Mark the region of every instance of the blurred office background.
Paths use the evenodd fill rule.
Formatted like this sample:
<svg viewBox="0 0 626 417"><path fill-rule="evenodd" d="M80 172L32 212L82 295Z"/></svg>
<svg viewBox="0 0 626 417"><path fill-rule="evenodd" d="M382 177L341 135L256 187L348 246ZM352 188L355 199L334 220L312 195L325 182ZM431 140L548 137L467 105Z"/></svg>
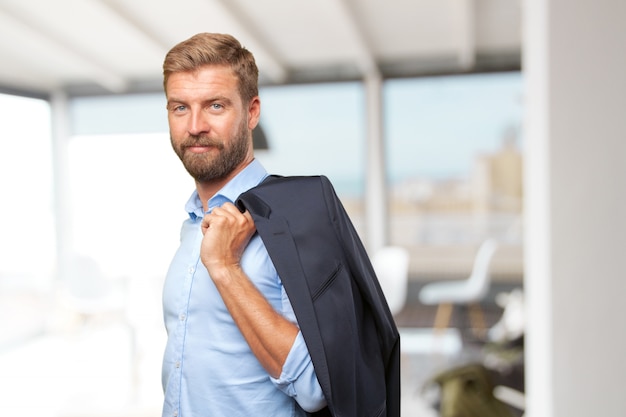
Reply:
<svg viewBox="0 0 626 417"><path fill-rule="evenodd" d="M498 396L514 405L511 413L538 416L618 415L624 407L621 352L626 348L626 336L618 323L625 286L625 188L626 30L621 26L626 9L622 1L578 4L533 0L467 0L429 1L327 0L310 4L266 1L182 1L174 5L163 2L1 0L0 5L0 121L0 231L0 412L28 416L152 416L161 413L160 361L165 339L160 306L161 286L185 216L183 206L194 186L170 147L159 71L163 56L173 44L199 31L231 32L253 51L260 65L262 112L256 155L270 172L286 175L328 175L372 255L387 247L403 248L408 255L407 275L389 289L403 337L403 416L439 416L442 391L429 391L427 381L441 373L474 362L487 367L496 383L515 388ZM498 242L486 265L486 290L468 302L428 301L424 289L432 284L458 282L469 278L486 241ZM478 305L484 329L478 329L472 312Z"/></svg>

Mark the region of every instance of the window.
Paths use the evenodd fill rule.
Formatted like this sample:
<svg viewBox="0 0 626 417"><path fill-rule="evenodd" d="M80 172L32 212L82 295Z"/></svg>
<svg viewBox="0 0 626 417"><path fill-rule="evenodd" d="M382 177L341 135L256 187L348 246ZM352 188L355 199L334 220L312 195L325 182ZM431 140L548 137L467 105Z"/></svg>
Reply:
<svg viewBox="0 0 626 417"><path fill-rule="evenodd" d="M45 323L45 312L42 308L47 301L44 293L52 288L55 264L55 224L53 214L53 178L51 162L52 154L50 131L50 111L48 103L42 100L0 94L0 112L3 116L0 128L0 192L2 199L0 222L0 302L4 318L0 323L0 348L4 344L10 344L41 331Z"/></svg>
<svg viewBox="0 0 626 417"><path fill-rule="evenodd" d="M522 181L522 153L523 141L521 128L523 114L522 79L520 72L433 77L387 81L385 89L385 115L387 164L390 189L390 243L413 248L414 275L428 279L458 263L456 272L468 273L475 247L487 237L494 237L506 242L498 256L508 256L507 265L495 272L521 277L521 216L523 196Z"/></svg>

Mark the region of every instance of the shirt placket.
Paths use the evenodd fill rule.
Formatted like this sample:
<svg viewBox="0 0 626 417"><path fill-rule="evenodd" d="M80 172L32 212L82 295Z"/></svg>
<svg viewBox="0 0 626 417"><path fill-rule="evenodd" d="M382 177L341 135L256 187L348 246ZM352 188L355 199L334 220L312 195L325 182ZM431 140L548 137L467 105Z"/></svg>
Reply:
<svg viewBox="0 0 626 417"><path fill-rule="evenodd" d="M191 245L191 249L188 263L184 278L182 297L178 314L178 346L180 347L174 365L177 376L179 390L177 403L171 415L177 417L180 415L180 399L184 369L185 343L190 307L191 293L195 274L200 261L200 248L202 237L200 225L201 219L197 223L197 229L193 240L195 244Z"/></svg>

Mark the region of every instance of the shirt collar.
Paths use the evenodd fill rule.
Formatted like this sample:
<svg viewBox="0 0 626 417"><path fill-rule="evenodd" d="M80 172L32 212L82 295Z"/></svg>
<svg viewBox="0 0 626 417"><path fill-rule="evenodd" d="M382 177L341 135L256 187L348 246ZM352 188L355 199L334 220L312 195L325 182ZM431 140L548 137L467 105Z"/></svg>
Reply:
<svg viewBox="0 0 626 417"><path fill-rule="evenodd" d="M212 197L208 201L209 212L214 208L220 206L226 202L234 202L241 194L257 185L267 177L267 172L260 162L255 159L249 164ZM204 217L203 206L196 189L195 189L186 204L185 209L189 214L190 218L193 220Z"/></svg>

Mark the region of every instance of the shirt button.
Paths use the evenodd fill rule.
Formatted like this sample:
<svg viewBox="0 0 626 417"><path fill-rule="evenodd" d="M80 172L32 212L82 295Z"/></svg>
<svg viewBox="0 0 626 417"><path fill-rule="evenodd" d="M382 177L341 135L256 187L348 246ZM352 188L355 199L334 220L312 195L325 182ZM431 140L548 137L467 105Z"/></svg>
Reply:
<svg viewBox="0 0 626 417"><path fill-rule="evenodd" d="M194 267L190 266L188 269L188 273L190 274L193 274L194 272Z"/></svg>
<svg viewBox="0 0 626 417"><path fill-rule="evenodd" d="M184 314L180 314L179 317L180 321L184 321L186 319L186 315L183 313Z"/></svg>
<svg viewBox="0 0 626 417"><path fill-rule="evenodd" d="M180 361L176 361L175 366L176 368L180 368Z"/></svg>
<svg viewBox="0 0 626 417"><path fill-rule="evenodd" d="M173 416L176 417L178 416L178 411L177 410L173 412Z"/></svg>

